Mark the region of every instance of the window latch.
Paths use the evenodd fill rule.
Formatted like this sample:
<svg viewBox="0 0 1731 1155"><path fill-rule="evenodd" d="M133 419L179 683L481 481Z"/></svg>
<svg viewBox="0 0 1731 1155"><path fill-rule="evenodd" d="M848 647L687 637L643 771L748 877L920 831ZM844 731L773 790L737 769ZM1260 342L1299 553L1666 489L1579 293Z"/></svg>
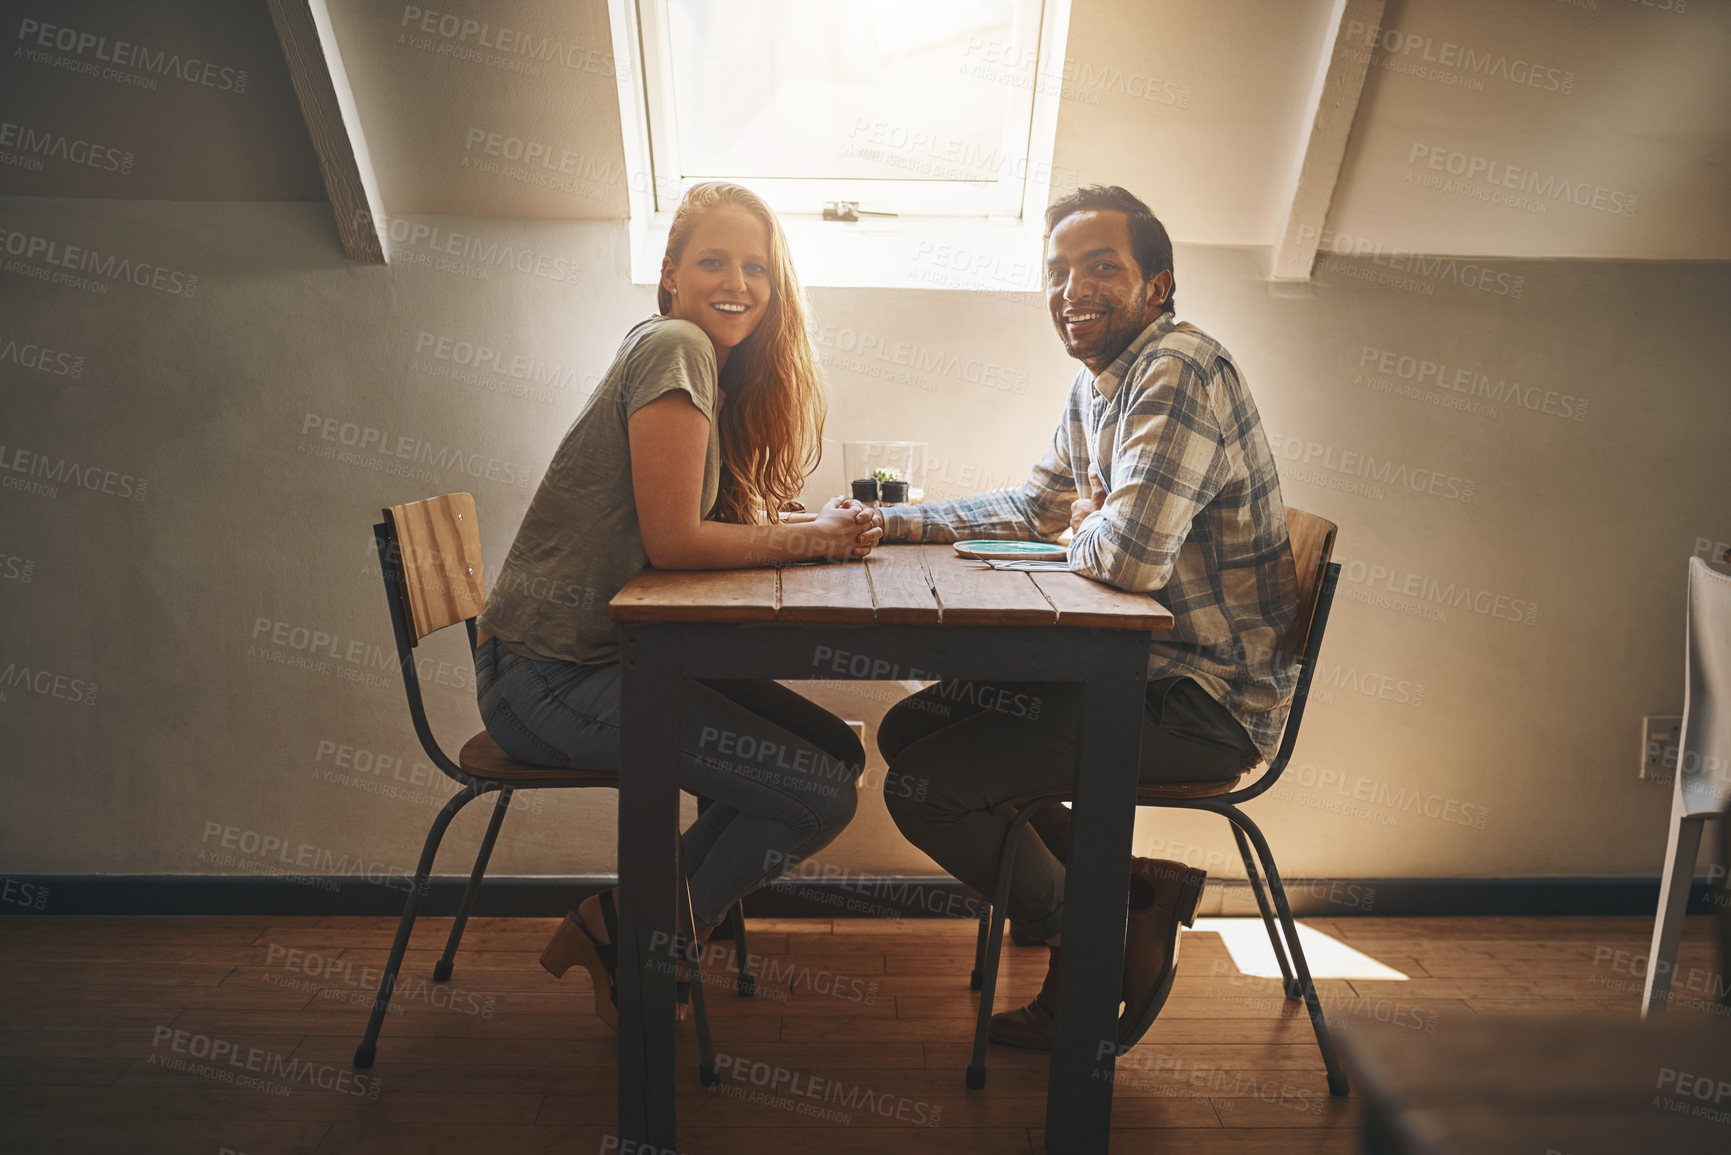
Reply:
<svg viewBox="0 0 1731 1155"><path fill-rule="evenodd" d="M840 201L824 203L822 219L826 221L856 222L863 216L896 217L898 213L867 210L860 210L858 202Z"/></svg>

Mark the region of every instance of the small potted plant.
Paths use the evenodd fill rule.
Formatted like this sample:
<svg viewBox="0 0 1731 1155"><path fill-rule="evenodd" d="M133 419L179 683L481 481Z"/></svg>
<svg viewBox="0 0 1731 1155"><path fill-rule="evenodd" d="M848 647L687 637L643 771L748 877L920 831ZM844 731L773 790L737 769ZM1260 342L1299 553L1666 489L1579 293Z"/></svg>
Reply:
<svg viewBox="0 0 1731 1155"><path fill-rule="evenodd" d="M869 477L862 479L858 479L851 482L852 496L854 500L869 504L875 504L879 498L879 484L875 477Z"/></svg>
<svg viewBox="0 0 1731 1155"><path fill-rule="evenodd" d="M878 485L882 502L886 504L906 503L908 495L908 483L900 471L892 468L873 470L872 479Z"/></svg>

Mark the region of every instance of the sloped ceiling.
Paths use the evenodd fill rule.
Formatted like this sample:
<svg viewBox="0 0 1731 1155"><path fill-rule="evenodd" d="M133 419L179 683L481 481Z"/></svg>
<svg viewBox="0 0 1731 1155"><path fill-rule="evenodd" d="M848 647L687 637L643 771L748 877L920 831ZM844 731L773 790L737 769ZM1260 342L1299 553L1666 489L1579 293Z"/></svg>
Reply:
<svg viewBox="0 0 1731 1155"><path fill-rule="evenodd" d="M1731 0L1389 0L1381 36L1346 45L1370 55L1369 74L1328 218L1326 248L1543 258L1731 259ZM628 213L623 155L606 0L453 0L436 6L328 0L386 210L393 214L616 219ZM14 44L0 73L0 122L132 153L128 172L52 158L0 164L0 194L205 200L322 198L317 167L263 3L0 0L0 17ZM1146 196L1182 243L1272 245L1307 128L1306 98L1332 35L1329 0L1074 0L1054 168L1059 183L1121 182ZM79 75L93 54L42 47L35 39L46 24L248 73L245 91L155 74L155 89ZM533 165L501 163L507 153L536 157Z"/></svg>
<svg viewBox="0 0 1731 1155"><path fill-rule="evenodd" d="M1376 51L1329 222L1338 232L1414 251L1479 255L1664 259L1731 259L1731 4L1723 0L1599 0L1591 7L1548 0L1393 0L1387 22L1402 35L1400 52ZM1480 74L1425 61L1445 55L1481 64Z"/></svg>
<svg viewBox="0 0 1731 1155"><path fill-rule="evenodd" d="M0 25L6 45L0 60L0 195L166 200L324 200L326 195L319 167L265 3L204 0L140 3L135 0L0 0Z"/></svg>

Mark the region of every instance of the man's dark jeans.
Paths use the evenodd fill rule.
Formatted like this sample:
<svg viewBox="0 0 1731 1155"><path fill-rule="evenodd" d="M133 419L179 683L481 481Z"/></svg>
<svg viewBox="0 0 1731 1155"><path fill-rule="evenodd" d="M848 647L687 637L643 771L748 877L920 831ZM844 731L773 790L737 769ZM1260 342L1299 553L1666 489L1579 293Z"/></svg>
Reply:
<svg viewBox="0 0 1731 1155"><path fill-rule="evenodd" d="M992 808L1011 797L1072 784L1084 686L1077 683L950 682L936 684L895 705L880 724L877 742L893 773L925 787L885 798L892 816L904 835L960 881L986 894L994 892L1000 853L1014 815L993 814ZM1173 677L1149 682L1142 726L1140 779L1144 782L1230 780L1262 758L1239 722L1191 678ZM1060 932L1068 836L1068 810L1049 806L1033 828L1021 831L1007 915L1024 934L1047 940Z"/></svg>

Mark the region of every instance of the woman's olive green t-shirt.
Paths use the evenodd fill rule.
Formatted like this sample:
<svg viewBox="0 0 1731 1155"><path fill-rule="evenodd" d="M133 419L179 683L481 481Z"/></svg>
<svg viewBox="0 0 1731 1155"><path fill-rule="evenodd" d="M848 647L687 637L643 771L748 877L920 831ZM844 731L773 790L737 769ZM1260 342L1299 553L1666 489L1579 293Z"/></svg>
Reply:
<svg viewBox="0 0 1731 1155"><path fill-rule="evenodd" d="M639 408L674 390L683 391L710 422L704 465L702 513L707 518L718 495L719 441L716 426L717 370L714 346L697 324L658 316L638 324L625 337L609 369L565 435L538 487L477 622L517 654L535 659L597 664L619 660L619 632L607 613L611 598L647 565L634 498L627 422Z"/></svg>

